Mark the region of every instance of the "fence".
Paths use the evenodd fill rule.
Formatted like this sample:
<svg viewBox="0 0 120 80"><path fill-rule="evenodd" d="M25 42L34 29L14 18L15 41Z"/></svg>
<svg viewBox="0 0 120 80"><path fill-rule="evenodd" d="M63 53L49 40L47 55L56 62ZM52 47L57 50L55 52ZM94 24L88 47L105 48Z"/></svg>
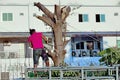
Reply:
<svg viewBox="0 0 120 80"><path fill-rule="evenodd" d="M103 66L97 66L83 67L51 67L37 68L36 69L32 68L26 68L26 75L25 80L38 80L36 79L42 80L40 79L44 80L42 79L49 80L92 80L90 79L95 80L102 80L106 79L111 80L119 80L119 76L120 76L118 72L119 72L119 69L120 65L116 65L111 67ZM35 77L34 76L30 77L28 74L29 72L33 72L34 70L39 71L49 70L48 71L49 75L47 77L43 77L39 76ZM72 77L65 77L64 74L66 71L74 71L79 73L79 75ZM53 77L52 75L52 71L56 71L55 70L59 71L60 76L56 77ZM103 73L107 73L107 75L100 75L99 71L100 72ZM87 74L89 73L93 74L91 76ZM95 73L96 71L97 75Z"/></svg>
<svg viewBox="0 0 120 80"><path fill-rule="evenodd" d="M48 73L45 74L48 76L42 77L40 76L36 77L32 77L28 76L28 72L29 73L34 71L34 69L29 67L33 67L33 62L32 58L25 58L19 57L12 52L0 52L0 62L1 60L0 67L0 80L18 80L18 78L22 78L22 80L23 80L24 77L27 80L35 80L39 79L40 80L41 78L46 80L56 80L60 79L61 80L82 80L87 79L85 80L96 79L94 80L99 79L97 80L104 79L110 79L119 80L120 74L119 76L118 70L119 72L120 65L116 65L111 67L101 66L97 66L81 67L48 67L38 68L35 70L39 71L43 71L48 70ZM77 74L67 77L69 76L65 76L65 73L68 71L72 72L71 71L76 73ZM52 74L54 70L55 72L55 70L59 71L59 75L57 76L53 76ZM102 74L98 72L102 72L103 74L105 73L109 73L106 75L100 75ZM19 54L20 54L20 52L16 52ZM2 54L5 53L4 55Z"/></svg>
<svg viewBox="0 0 120 80"><path fill-rule="evenodd" d="M24 72L25 74L25 67L33 67L33 58L26 58L24 54L19 51L17 52L18 51L14 52L5 51L7 52L3 51L0 51L0 80L23 80L25 77ZM42 57L41 59L40 57L39 62L41 62L39 65L39 67L43 67L44 66L44 62L42 61ZM50 66L52 63L53 62L50 62Z"/></svg>

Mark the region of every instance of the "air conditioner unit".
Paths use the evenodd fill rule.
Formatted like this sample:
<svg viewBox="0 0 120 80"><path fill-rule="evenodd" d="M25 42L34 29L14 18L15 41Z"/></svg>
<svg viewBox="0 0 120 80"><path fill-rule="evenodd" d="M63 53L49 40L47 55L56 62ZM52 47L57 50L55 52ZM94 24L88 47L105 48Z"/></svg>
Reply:
<svg viewBox="0 0 120 80"><path fill-rule="evenodd" d="M82 52L81 50L81 56L87 56L87 51L83 50Z"/></svg>
<svg viewBox="0 0 120 80"><path fill-rule="evenodd" d="M92 50L92 56L98 56L98 51L96 50Z"/></svg>
<svg viewBox="0 0 120 80"><path fill-rule="evenodd" d="M74 51L72 51L72 56L76 56L76 52Z"/></svg>

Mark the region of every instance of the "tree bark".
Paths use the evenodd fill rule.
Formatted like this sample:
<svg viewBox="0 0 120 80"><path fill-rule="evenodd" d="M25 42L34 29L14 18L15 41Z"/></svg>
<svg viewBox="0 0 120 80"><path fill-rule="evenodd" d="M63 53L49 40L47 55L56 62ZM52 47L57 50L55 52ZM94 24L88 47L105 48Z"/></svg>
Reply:
<svg viewBox="0 0 120 80"><path fill-rule="evenodd" d="M54 35L55 40L54 43L55 43L54 48L55 48L55 53L56 53L57 59L55 60L56 62L54 62L55 63L55 65L58 65L59 66L59 64L63 61L64 58L63 51L65 49L63 48L63 40L62 40L62 34L61 33L62 33L62 30L60 26L57 26L54 28L54 32L55 34ZM56 63L57 62L57 63Z"/></svg>

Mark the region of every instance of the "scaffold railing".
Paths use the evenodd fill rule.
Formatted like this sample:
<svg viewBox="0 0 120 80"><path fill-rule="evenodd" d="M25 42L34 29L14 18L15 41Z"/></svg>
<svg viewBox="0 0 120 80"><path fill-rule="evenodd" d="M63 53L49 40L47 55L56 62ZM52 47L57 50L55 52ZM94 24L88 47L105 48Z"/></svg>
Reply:
<svg viewBox="0 0 120 80"><path fill-rule="evenodd" d="M92 79L99 80L103 79L102 80L106 79L109 80L119 80L119 75L120 77L119 73L120 69L119 71L120 65L115 65L111 67L109 66L97 66L81 67L50 67L36 68L37 69L31 68L26 68L25 73L25 80L90 80ZM48 71L48 75L46 77L40 76L32 76L32 77L29 75L27 75L31 72L33 72L34 75L34 70L39 72L40 71L44 71L42 72L47 71ZM68 77L64 76L64 73L67 71L73 71L79 73L79 75L70 77L70 76ZM56 71L55 70L59 71L59 76L56 77L52 75L52 71ZM104 74L106 75L100 75L101 73Z"/></svg>

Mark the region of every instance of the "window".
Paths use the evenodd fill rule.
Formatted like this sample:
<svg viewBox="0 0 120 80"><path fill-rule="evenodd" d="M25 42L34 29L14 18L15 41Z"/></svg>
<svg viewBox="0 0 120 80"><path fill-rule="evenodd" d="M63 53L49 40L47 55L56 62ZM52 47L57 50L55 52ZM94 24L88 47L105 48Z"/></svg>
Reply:
<svg viewBox="0 0 120 80"><path fill-rule="evenodd" d="M84 49L84 42L80 42L76 44L76 49Z"/></svg>
<svg viewBox="0 0 120 80"><path fill-rule="evenodd" d="M76 49L80 49L80 43L77 43L76 45Z"/></svg>
<svg viewBox="0 0 120 80"><path fill-rule="evenodd" d="M87 49L89 50L94 49L94 42L92 41L87 41Z"/></svg>
<svg viewBox="0 0 120 80"><path fill-rule="evenodd" d="M79 22L88 22L88 14L79 14Z"/></svg>
<svg viewBox="0 0 120 80"><path fill-rule="evenodd" d="M13 21L13 14L11 13L3 13L2 16L2 20L5 21Z"/></svg>
<svg viewBox="0 0 120 80"><path fill-rule="evenodd" d="M84 42L81 42L81 49L84 49Z"/></svg>
<svg viewBox="0 0 120 80"><path fill-rule="evenodd" d="M105 22L105 14L96 14L96 22Z"/></svg>

